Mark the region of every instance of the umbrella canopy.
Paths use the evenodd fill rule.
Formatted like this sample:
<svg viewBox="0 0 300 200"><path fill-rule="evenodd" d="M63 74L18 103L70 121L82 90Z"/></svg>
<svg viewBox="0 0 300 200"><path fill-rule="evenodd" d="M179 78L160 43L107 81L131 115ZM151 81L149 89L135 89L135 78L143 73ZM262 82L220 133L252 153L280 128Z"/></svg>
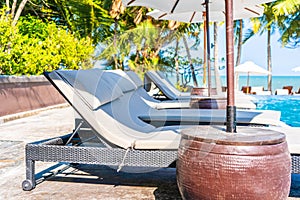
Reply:
<svg viewBox="0 0 300 200"><path fill-rule="evenodd" d="M203 5L205 1L206 0L161 0L163 1L155 0L122 0L123 4L125 7L130 6L142 6L157 9L167 13L178 13L194 11L205 11L205 7ZM246 9L250 9L251 11L251 6L266 3L271 1L273 0L233 0L233 9L235 10ZM209 2L210 10L213 11L221 11L225 12L225 2L224 0L222 1L213 1Z"/></svg>
<svg viewBox="0 0 300 200"><path fill-rule="evenodd" d="M246 73L247 75L247 88L249 85L249 75L251 74L255 74L268 75L272 73L268 71L252 62L253 61L248 61L244 63L235 67L235 73L239 73L238 74L242 73ZM236 81L237 86L238 88L238 81ZM238 76L237 77L238 79Z"/></svg>
<svg viewBox="0 0 300 200"><path fill-rule="evenodd" d="M238 73L256 74L260 74L267 75L272 73L263 68L257 65L251 61L248 61L244 63L235 67L235 72Z"/></svg>
<svg viewBox="0 0 300 200"><path fill-rule="evenodd" d="M146 14L152 17L157 20L171 20L188 23L193 23L202 22L204 21L203 12L205 11L192 11L180 13L169 13L156 9ZM233 17L234 20L241 19L258 17L262 16L264 9L263 7L258 5L253 5L255 6L249 6L248 9L240 9L234 10ZM225 13L216 11L210 11L209 16L210 21L225 21Z"/></svg>
<svg viewBox="0 0 300 200"><path fill-rule="evenodd" d="M292 71L296 72L300 72L300 66L298 67L292 68Z"/></svg>
<svg viewBox="0 0 300 200"><path fill-rule="evenodd" d="M209 21L225 21L225 12L215 11L208 11L210 12L202 11L194 11L178 13L178 12L171 13L167 13L163 11L156 9L146 14L158 20L171 20L188 23L195 23L205 21L208 17ZM250 18L262 16L264 9L263 7L258 5L253 5L255 6L248 6L247 9L243 7L233 10L233 19L235 20L245 18ZM210 97L210 90L211 86L210 81L211 81L210 64L210 53L209 49L206 49L205 44L210 44L208 23L204 23L204 29L206 33L206 38L204 35L204 37L208 41L204 41L204 55L206 55L206 50L208 55L206 56L209 58L204 57L204 63L207 64L208 72L208 94ZM206 15L209 14L209 16Z"/></svg>

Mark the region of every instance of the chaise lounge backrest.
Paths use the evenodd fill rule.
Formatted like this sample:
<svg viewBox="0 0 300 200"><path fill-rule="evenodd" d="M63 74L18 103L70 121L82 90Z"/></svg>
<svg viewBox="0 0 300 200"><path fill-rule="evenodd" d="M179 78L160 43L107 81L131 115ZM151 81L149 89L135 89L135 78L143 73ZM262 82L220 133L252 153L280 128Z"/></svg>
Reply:
<svg viewBox="0 0 300 200"><path fill-rule="evenodd" d="M156 71L151 70L147 72L146 71L145 78L146 76L146 80L154 82L154 83L164 94L167 98L174 100L176 100L184 98L190 98L190 93L184 93L177 90L174 86L174 85L169 82L164 75L160 74Z"/></svg>
<svg viewBox="0 0 300 200"><path fill-rule="evenodd" d="M151 102L158 103L160 103L160 101L155 99L149 95L145 89L143 87L144 84L143 83L139 76L134 72L132 71L127 71L126 73L130 79L134 82L137 88L136 92L149 103L151 104Z"/></svg>
<svg viewBox="0 0 300 200"><path fill-rule="evenodd" d="M110 146L115 147L143 149L177 149L178 147L180 136L176 131L171 130L159 131L154 127L131 115L129 110L124 109L130 101L134 100L134 92L135 85L121 79L114 73L112 74L106 71L104 74L102 70L96 69L88 70L68 71L64 70L58 71L54 71L49 74L50 81L57 87L78 113L95 131L101 139L105 140ZM123 82L123 87L116 86ZM137 106L139 106L139 102L137 102ZM125 81L127 85L125 88Z"/></svg>

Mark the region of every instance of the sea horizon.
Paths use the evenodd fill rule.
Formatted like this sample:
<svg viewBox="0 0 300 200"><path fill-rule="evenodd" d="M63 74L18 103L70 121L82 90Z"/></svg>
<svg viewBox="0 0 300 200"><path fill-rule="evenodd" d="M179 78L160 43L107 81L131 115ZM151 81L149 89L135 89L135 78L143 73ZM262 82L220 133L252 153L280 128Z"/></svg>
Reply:
<svg viewBox="0 0 300 200"><path fill-rule="evenodd" d="M298 73L294 75L272 75L272 90L273 94L277 89L282 89L284 85L285 86L293 86L292 92L298 92L298 91L300 87L300 74ZM249 86L256 87L263 86L264 90L268 90L268 76L262 75L250 75L249 78ZM241 90L242 86L247 86L247 82L248 76L244 74L234 78L238 78L238 90ZM198 87L206 87L204 83L203 85L203 80L202 75L197 74L199 75L196 76L198 84ZM175 77L176 77L175 73L168 73L168 79L173 83L177 82ZM226 75L220 75L221 83L222 86L226 86ZM187 85L193 86L193 82L191 77L188 78L189 82L188 81ZM212 87L215 87L215 79L213 75L212 78ZM181 75L180 79L182 83L182 81L183 77Z"/></svg>
<svg viewBox="0 0 300 200"><path fill-rule="evenodd" d="M272 78L272 92L275 92L277 88L278 89L282 89L284 85L285 86L293 86L293 87L292 91L297 93L300 87L300 76L292 75L294 76L280 75L273 75ZM254 76L253 75L249 76L249 86L255 87L262 86L264 87L264 90L268 90L268 76L262 76L258 75ZM241 90L242 86L247 86L247 82L248 76L246 76L242 75L244 76L239 76L239 90ZM222 84L225 85L226 85L226 76L221 76Z"/></svg>

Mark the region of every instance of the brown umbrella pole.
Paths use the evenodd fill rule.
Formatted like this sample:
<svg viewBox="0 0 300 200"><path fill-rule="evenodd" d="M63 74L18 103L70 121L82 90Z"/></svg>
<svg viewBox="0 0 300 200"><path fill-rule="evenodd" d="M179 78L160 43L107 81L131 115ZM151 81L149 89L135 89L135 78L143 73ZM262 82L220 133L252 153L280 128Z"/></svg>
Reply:
<svg viewBox="0 0 300 200"><path fill-rule="evenodd" d="M203 68L203 84L206 85L207 81L206 77L207 75L207 67L206 69L207 65L207 59L206 48L207 50L206 45L207 47L206 41L207 43L206 35L207 31L206 30L206 12L203 12L204 26L204 36L203 41L204 39L203 46L203 61L204 59Z"/></svg>
<svg viewBox="0 0 300 200"><path fill-rule="evenodd" d="M225 0L226 25L226 48L227 80L227 99L226 120L226 132L232 132L230 133L236 132L236 112L234 90L234 58L233 29L233 0Z"/></svg>
<svg viewBox="0 0 300 200"><path fill-rule="evenodd" d="M209 1L207 0L205 0L206 15L205 16L206 29L206 33L203 34L206 34L206 42L207 58L207 63L208 79L208 96L211 96L211 73L210 56L210 37L209 20Z"/></svg>

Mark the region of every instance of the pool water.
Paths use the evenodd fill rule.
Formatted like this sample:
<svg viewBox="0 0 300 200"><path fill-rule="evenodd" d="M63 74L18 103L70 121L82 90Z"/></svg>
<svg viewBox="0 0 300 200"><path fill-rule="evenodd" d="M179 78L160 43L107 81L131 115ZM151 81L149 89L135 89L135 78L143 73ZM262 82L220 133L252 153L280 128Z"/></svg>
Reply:
<svg viewBox="0 0 300 200"><path fill-rule="evenodd" d="M253 97L257 98L256 99L257 109L260 110L272 110L281 111L281 121L282 121L289 125L293 127L300 127L300 95L272 95L268 96L258 95Z"/></svg>

